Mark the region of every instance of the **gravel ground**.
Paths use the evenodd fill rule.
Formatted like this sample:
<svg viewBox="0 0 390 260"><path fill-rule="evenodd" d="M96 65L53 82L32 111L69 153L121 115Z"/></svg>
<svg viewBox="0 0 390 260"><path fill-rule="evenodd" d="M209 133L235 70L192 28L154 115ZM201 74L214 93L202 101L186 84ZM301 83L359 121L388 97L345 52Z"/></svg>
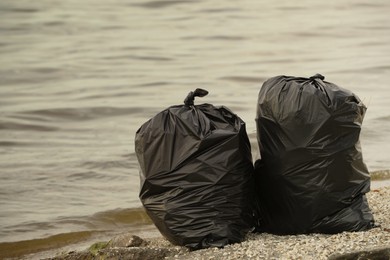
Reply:
<svg viewBox="0 0 390 260"><path fill-rule="evenodd" d="M375 221L379 227L363 232L345 232L333 235L321 234L299 235L280 236L263 233L264 234L249 234L244 242L237 244L229 245L222 249L214 248L192 251L182 247L171 245L168 241L161 237L142 239L131 234L123 234L115 238L106 246L92 254L87 251L80 253L75 252L65 255L55 257L54 259L171 259L189 259L193 260L202 259L327 259L331 258L336 259L357 259L357 255L353 255L348 258L345 254L355 253L361 251L369 252L376 250L382 258L378 258L378 254L374 257L367 257L361 259L390 259L390 187L388 186L372 190L367 195L370 207L374 215Z"/></svg>
<svg viewBox="0 0 390 260"><path fill-rule="evenodd" d="M287 236L280 236L268 234L249 234L246 241L239 244L229 245L222 249L215 248L177 254L165 259L265 259L327 259L334 254L344 254L368 249L390 247L390 187L384 187L376 190L373 190L367 194L369 205L374 215L376 225L381 226L364 232L345 232L333 235L318 234ZM169 242L160 239L161 246L169 246Z"/></svg>

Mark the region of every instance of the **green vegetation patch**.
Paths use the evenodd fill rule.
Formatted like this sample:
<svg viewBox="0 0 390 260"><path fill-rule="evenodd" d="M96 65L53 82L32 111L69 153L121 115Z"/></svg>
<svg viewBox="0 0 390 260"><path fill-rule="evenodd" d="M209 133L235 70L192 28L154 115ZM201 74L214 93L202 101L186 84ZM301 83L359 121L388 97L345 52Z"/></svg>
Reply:
<svg viewBox="0 0 390 260"><path fill-rule="evenodd" d="M98 253L100 249L101 250L107 247L109 243L110 242L97 242L93 244L89 247L88 251L92 254L95 255L99 254Z"/></svg>

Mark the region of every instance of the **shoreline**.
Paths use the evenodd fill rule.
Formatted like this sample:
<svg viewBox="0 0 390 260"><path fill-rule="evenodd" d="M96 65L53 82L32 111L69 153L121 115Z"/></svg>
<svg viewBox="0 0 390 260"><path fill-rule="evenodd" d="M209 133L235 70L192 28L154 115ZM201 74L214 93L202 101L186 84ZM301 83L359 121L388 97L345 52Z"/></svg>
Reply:
<svg viewBox="0 0 390 260"><path fill-rule="evenodd" d="M365 255L369 252L383 254L387 252L390 256L390 204L390 190L389 179L385 179L384 184L379 181L373 181L372 189L367 195L370 207L374 216L376 225L381 225L368 231L356 232L345 232L331 235L327 234L317 234L281 236L264 233L248 234L247 238L241 243L229 245L222 249L214 248L204 249L190 252L187 248L173 245L163 238L156 228L151 224L132 231L119 234L106 235L83 241L77 244L70 244L66 246L23 256L22 259L51 259L58 260L66 259L70 260L77 259L114 259L118 258L143 259L222 259L292 258L303 259L312 258L327 259L331 256L333 260L342 255L348 254L352 255L362 251Z"/></svg>
<svg viewBox="0 0 390 260"><path fill-rule="evenodd" d="M77 251L83 251L92 244L103 241L107 241L127 230L127 234L136 235L148 240L151 239L164 239L143 210L142 208L127 209L126 212L133 212L143 221L139 221L131 225L126 224L125 226L121 225L115 230L108 229L98 230L80 230L79 232L65 233L43 238L30 240L0 243L0 259L38 259L54 257L62 252ZM369 194L390 186L390 170L379 170L371 172L371 190ZM375 212L370 202L369 205L375 216ZM121 218L135 217L133 216L127 217L123 215ZM390 211L387 216L390 220ZM390 201L390 196L387 200ZM376 224L377 219L375 218Z"/></svg>

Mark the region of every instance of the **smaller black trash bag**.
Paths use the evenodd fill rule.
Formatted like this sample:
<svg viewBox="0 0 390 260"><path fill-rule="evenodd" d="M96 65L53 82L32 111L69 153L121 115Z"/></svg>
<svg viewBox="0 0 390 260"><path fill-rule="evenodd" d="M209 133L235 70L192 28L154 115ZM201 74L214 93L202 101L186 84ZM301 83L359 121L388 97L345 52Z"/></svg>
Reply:
<svg viewBox="0 0 390 260"><path fill-rule="evenodd" d="M186 246L192 249L197 249L211 247L222 247L230 243L241 242L246 234L253 226L251 198L253 198L253 167L250 146L245 127L245 123L228 109L224 107L215 107L209 104L194 105L194 96L204 96L209 93L204 90L198 89L188 95L184 105L173 106L161 112L147 122L137 131L135 139L135 148L140 167L141 185L140 198L148 214L161 233L174 244Z"/></svg>
<svg viewBox="0 0 390 260"><path fill-rule="evenodd" d="M347 90L325 81L322 75L318 74L310 78L279 76L266 80L259 93L256 123L258 139L262 160L255 163L256 187L259 201L258 206L260 214L260 230L274 233L285 234L310 233L314 232L325 233L336 233L344 231L361 231L373 227L374 221L366 199L365 193L370 190L370 176L362 157L359 138L362 123L366 108L356 95Z"/></svg>

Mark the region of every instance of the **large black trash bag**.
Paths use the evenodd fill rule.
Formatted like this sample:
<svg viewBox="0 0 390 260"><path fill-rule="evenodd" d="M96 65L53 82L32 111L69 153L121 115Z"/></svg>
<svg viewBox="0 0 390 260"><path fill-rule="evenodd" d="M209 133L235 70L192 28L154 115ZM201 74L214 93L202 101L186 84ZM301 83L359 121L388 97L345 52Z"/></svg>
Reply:
<svg viewBox="0 0 390 260"><path fill-rule="evenodd" d="M250 203L253 196L253 166L249 141L247 135L244 122L237 116L225 107L215 107L209 104L193 105L194 97L207 95L207 91L200 89L189 94L185 101L185 105L172 106L158 114L141 126L135 136L135 148L140 167L141 185L140 198L147 213L161 233L174 244L186 246L192 249L197 249L211 247L222 247L230 243L241 242L248 231L254 227L252 215L253 207Z"/></svg>
<svg viewBox="0 0 390 260"><path fill-rule="evenodd" d="M255 162L255 175L260 217L259 230L279 234L314 233L336 233L344 231L362 231L373 227L374 221L366 199L365 193L370 190L370 177L366 166L363 162L359 138L362 123L366 108L356 95L349 91L324 80L322 75L318 74L310 78L279 76L266 80L259 93L256 122L258 141L262 159Z"/></svg>

